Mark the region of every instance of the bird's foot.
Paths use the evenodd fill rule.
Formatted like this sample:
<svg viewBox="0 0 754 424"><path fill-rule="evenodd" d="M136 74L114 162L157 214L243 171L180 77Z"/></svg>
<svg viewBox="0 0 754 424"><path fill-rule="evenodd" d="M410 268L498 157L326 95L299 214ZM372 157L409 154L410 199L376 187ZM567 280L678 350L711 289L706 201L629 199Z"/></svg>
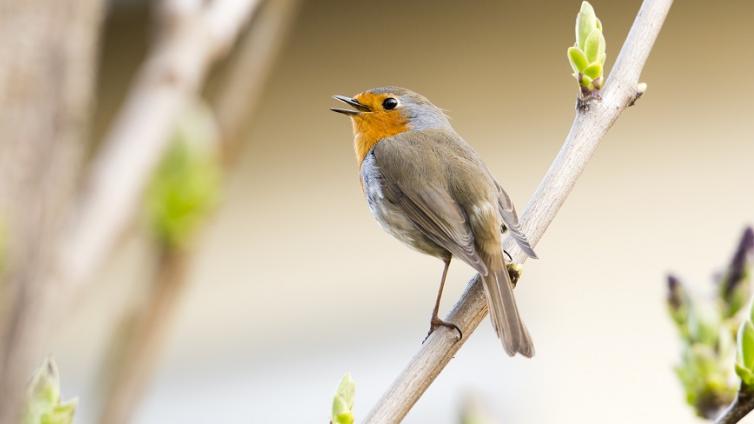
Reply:
<svg viewBox="0 0 754 424"><path fill-rule="evenodd" d="M461 340L463 338L463 334L460 328L455 324L445 321L444 321L437 317L433 317L431 321L430 330L425 338L422 343L424 343L434 331L436 329L439 327L445 327L454 330L458 333L458 340Z"/></svg>

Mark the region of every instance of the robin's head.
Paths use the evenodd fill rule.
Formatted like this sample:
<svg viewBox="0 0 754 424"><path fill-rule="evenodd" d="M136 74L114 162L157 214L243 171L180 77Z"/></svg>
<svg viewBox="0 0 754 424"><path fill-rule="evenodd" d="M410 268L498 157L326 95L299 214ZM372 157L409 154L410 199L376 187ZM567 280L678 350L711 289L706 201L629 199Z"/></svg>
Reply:
<svg viewBox="0 0 754 424"><path fill-rule="evenodd" d="M444 112L435 106L427 99L421 95L406 89L397 87L383 87L368 90L351 97L337 95L333 97L349 105L352 109L331 108L333 111L347 115L351 118L355 137L355 147L358 160L362 160L375 144L383 139L406 131L445 128L451 127Z"/></svg>

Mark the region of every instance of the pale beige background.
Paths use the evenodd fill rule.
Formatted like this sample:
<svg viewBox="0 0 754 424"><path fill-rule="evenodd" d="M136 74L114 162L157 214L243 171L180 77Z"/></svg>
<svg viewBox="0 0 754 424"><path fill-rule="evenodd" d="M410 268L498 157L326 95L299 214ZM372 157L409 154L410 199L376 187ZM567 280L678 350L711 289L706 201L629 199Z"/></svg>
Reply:
<svg viewBox="0 0 754 424"><path fill-rule="evenodd" d="M473 144L522 210L556 152L573 118L575 89L564 52L573 41L572 26L579 1L504 1L307 1L269 83L238 172L230 177L227 198L212 225L154 383L136 420L141 423L326 423L331 394L343 372L350 371L357 382L356 415L362 418L419 345L425 334L441 263L412 251L382 232L369 215L359 188L348 121L328 111L331 94L351 94L374 86L394 84L413 88L449 111L455 128ZM709 288L709 276L726 262L743 226L754 222L754 4L749 1L712 2L684 0L676 2L642 76L650 87L637 106L627 111L609 134L537 250L542 260L529 262L516 295L538 350L534 360L505 357L487 319L406 418L407 423L454 423L460 401L467 391L479 392L503 423L580 423L695 422L672 372L679 346L664 311L664 273L673 269L701 291ZM91 422L92 376L113 317L127 292L143 278L141 246L132 242L102 275L102 283L71 317L56 349L68 393L81 395L82 423ZM614 60L640 2L597 0L593 3L606 28L609 65ZM121 27L105 64L116 92L120 79L116 64L136 58ZM443 308L452 306L472 272L459 262L452 267ZM143 32L140 26L130 26L128 37Z"/></svg>

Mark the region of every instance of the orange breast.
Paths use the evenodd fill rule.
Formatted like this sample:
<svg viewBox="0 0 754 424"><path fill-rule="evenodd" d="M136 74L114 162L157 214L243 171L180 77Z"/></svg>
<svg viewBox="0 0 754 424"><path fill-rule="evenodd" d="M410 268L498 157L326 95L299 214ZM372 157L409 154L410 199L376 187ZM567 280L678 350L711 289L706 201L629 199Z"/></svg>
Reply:
<svg viewBox="0 0 754 424"><path fill-rule="evenodd" d="M407 122L398 111L386 111L374 113L363 113L353 117L354 143L355 151L359 166L370 150L378 143L385 138L399 134L408 130Z"/></svg>

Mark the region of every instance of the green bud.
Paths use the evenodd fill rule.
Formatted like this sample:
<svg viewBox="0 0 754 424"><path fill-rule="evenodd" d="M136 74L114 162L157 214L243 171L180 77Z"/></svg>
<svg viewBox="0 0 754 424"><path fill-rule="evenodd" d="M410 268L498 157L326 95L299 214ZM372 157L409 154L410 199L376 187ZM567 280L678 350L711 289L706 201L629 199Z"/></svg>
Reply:
<svg viewBox="0 0 754 424"><path fill-rule="evenodd" d="M355 383L349 373L348 373L342 378L332 402L331 424L354 424L353 408L355 395Z"/></svg>
<svg viewBox="0 0 754 424"><path fill-rule="evenodd" d="M728 361L720 357L714 348L706 345L684 345L681 364L675 368L676 373L683 386L687 403L693 407L699 416L710 418L716 416L720 409L730 403L736 394L736 387L731 382L730 370Z"/></svg>
<svg viewBox="0 0 754 424"><path fill-rule="evenodd" d="M196 105L185 113L179 121L173 137L172 144L157 170L147 190L146 197L147 210L153 231L162 244L172 247L183 247L191 238L204 219L217 203L219 192L220 175L219 160L216 147L219 137L211 111L205 105Z"/></svg>
<svg viewBox="0 0 754 424"><path fill-rule="evenodd" d="M27 394L27 399L23 424L72 424L77 404L77 400L75 399L63 402L60 401L60 387L58 370L56 365L53 360L48 358L45 362L33 375Z"/></svg>
<svg viewBox="0 0 754 424"><path fill-rule="evenodd" d="M731 317L737 314L747 303L751 294L750 282L751 276L751 264L754 257L754 230L751 228L746 228L737 246L732 259L719 285L719 294L722 311L726 317Z"/></svg>
<svg viewBox="0 0 754 424"><path fill-rule="evenodd" d="M691 301L682 282L673 274L667 276L667 306L669 314L675 324L682 339L689 340L690 336L689 331L689 312L692 308Z"/></svg>
<svg viewBox="0 0 754 424"><path fill-rule="evenodd" d="M603 35L601 31L595 29L588 37L585 43L584 51L590 63L597 63L601 53L604 53L605 49L605 40Z"/></svg>
<svg viewBox="0 0 754 424"><path fill-rule="evenodd" d="M689 334L690 340L695 343L713 347L717 345L720 335L721 326L719 320L706 309L696 307L689 310L688 321Z"/></svg>
<svg viewBox="0 0 754 424"><path fill-rule="evenodd" d="M744 384L750 387L754 387L754 307L750 307L749 312L739 327L737 334L737 348L736 371Z"/></svg>
<svg viewBox="0 0 754 424"><path fill-rule="evenodd" d="M601 89L604 79L604 65L606 58L606 45L601 21L597 18L593 8L588 2L584 1L577 16L575 29L576 37L576 42L574 46L568 49L567 54L574 75L581 87L582 96L589 96L591 92Z"/></svg>
<svg viewBox="0 0 754 424"><path fill-rule="evenodd" d="M592 64L585 68L582 72L584 75L589 77L593 79L593 80L599 78L602 74L602 65L598 63L592 63Z"/></svg>
<svg viewBox="0 0 754 424"><path fill-rule="evenodd" d="M463 401L460 413L460 424L491 424L496 422L496 421L481 400L481 399L473 395L468 395Z"/></svg>
<svg viewBox="0 0 754 424"><path fill-rule="evenodd" d="M582 73L586 69L588 65L588 61L586 56L580 48L576 47L569 47L567 53L569 61L573 70L575 74Z"/></svg>
<svg viewBox="0 0 754 424"><path fill-rule="evenodd" d="M580 84L582 87L588 90L594 90L593 79L585 75L581 75Z"/></svg>
<svg viewBox="0 0 754 424"><path fill-rule="evenodd" d="M597 17L593 8L589 2L583 1L576 20L576 38L577 46L586 51L585 44L588 37L595 28L601 30L602 26L601 23Z"/></svg>

